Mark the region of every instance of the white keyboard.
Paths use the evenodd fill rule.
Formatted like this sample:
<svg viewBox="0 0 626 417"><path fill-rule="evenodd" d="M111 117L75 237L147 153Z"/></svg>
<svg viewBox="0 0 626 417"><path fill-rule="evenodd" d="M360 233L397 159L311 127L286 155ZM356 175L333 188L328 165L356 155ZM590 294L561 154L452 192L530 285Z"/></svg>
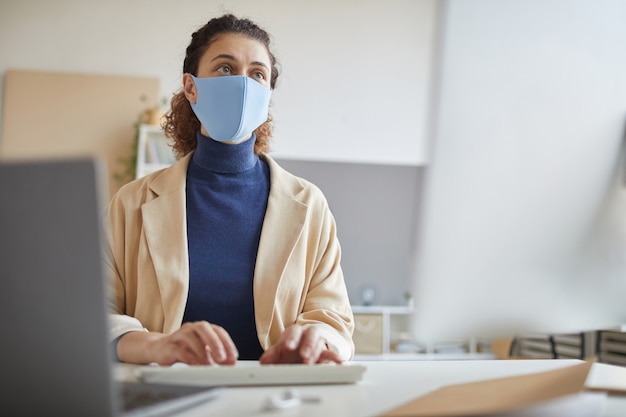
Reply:
<svg viewBox="0 0 626 417"><path fill-rule="evenodd" d="M214 386L247 386L270 385L303 385L326 384L349 384L359 382L367 368L363 365L353 363L308 365L302 364L289 364L261 365L255 361L240 361L236 365L230 366L206 365L188 365L178 364L167 367L152 365L138 367L135 371L136 376L144 382L189 385Z"/></svg>

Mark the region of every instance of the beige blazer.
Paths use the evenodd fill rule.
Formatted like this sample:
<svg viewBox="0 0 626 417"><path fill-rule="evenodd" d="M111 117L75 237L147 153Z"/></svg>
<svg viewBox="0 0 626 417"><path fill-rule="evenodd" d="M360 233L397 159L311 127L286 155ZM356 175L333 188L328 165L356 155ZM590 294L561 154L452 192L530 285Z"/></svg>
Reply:
<svg viewBox="0 0 626 417"><path fill-rule="evenodd" d="M340 264L341 250L336 234L335 222L321 191L310 183L287 172L268 156L261 156L270 167L270 192L257 255L253 285L257 333L261 345L265 350L275 343L286 327L294 323L319 327L328 345L345 360L352 358L354 350L352 339L353 317ZM189 276L186 226L185 187L190 153L170 167L127 184L118 191L107 207L105 219L107 244L106 261L113 284L111 302L111 337L115 338L128 331L143 330L171 333L181 326L187 298Z"/></svg>

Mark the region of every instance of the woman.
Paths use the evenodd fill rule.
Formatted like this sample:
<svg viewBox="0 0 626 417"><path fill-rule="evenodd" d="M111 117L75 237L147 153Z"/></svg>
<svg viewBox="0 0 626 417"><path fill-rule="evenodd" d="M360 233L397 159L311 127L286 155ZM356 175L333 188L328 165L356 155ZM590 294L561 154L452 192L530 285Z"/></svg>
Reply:
<svg viewBox="0 0 626 417"><path fill-rule="evenodd" d="M263 363L313 363L348 360L353 356L353 318L340 265L340 248L332 215L321 192L315 186L286 172L267 155L272 123L268 113L269 99L278 77L277 62L270 50L270 35L249 20L227 15L211 20L193 35L183 64L183 90L174 96L164 127L167 135L173 139L178 161L170 167L125 185L112 199L107 210L108 232L108 262L114 282L112 333L118 358L123 362L144 363L234 364L237 359L258 359Z"/></svg>

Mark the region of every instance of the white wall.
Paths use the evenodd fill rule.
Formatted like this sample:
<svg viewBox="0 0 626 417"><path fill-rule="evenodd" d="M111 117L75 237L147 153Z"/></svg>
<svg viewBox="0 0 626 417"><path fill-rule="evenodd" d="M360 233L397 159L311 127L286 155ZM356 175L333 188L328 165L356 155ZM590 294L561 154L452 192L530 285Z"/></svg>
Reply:
<svg viewBox="0 0 626 417"><path fill-rule="evenodd" d="M614 324L626 319L626 190L622 179L623 147L626 124L626 2L619 0L453 0L446 2L434 154L426 178L417 261L416 301L418 308L415 327L418 332L446 337L470 333L509 333L516 330L560 331Z"/></svg>
<svg viewBox="0 0 626 417"><path fill-rule="evenodd" d="M283 0L247 0L229 1L207 0L51 0L0 0L0 75L10 68L69 72L154 76L160 78L162 95L168 97L179 89L184 53L192 32L211 18L229 12L253 19L273 35L275 50L284 71L274 95L272 112L276 122L274 149L276 156L293 158L418 165L426 160L426 119L436 0L395 0L391 2L372 0L322 0L311 2Z"/></svg>
<svg viewBox="0 0 626 417"><path fill-rule="evenodd" d="M434 110L434 158L428 170L416 256L416 302L419 309L436 304L426 317L431 324L463 324L463 328L448 326L449 330L465 330L477 321L461 323L458 319L506 317L502 313L520 314L520 298L545 293L549 281L566 292L572 288L571 277L583 288L593 278L620 297L624 292L623 278L626 267L626 197L620 177L626 115L626 1L615 0L450 0L446 8L436 108L428 108L431 58L437 1L322 0L313 2L288 1L144 0L81 1L0 0L0 74L11 68L113 74L158 76L164 96L178 89L183 56L190 34L210 17L230 11L253 18L271 32L284 70L274 98L276 156L284 157L418 165L428 160L428 113ZM469 307L483 316L465 314ZM424 290L423 283L442 284ZM481 304L480 293L492 296ZM595 288L588 295L604 294Z"/></svg>

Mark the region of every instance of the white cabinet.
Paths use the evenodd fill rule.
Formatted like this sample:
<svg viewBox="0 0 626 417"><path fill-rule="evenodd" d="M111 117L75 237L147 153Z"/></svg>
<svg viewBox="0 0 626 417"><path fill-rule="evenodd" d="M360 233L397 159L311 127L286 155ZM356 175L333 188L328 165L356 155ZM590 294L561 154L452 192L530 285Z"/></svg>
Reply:
<svg viewBox="0 0 626 417"><path fill-rule="evenodd" d="M492 359L496 357L490 352L490 341L477 339L444 341L427 345L419 345L411 340L410 323L413 308L408 306L374 306L352 306L355 323L353 338L355 345L355 360L448 360L471 359Z"/></svg>
<svg viewBox="0 0 626 417"><path fill-rule="evenodd" d="M355 353L358 357L362 355L387 355L391 353L392 349L392 342L396 339L398 334L405 332L408 327L408 319L413 309L405 306L352 306L355 322L355 327L353 338L355 345Z"/></svg>
<svg viewBox="0 0 626 417"><path fill-rule="evenodd" d="M150 173L168 166L175 162L173 150L162 129L159 126L144 124L139 125L139 133L137 147L136 179L142 177Z"/></svg>

